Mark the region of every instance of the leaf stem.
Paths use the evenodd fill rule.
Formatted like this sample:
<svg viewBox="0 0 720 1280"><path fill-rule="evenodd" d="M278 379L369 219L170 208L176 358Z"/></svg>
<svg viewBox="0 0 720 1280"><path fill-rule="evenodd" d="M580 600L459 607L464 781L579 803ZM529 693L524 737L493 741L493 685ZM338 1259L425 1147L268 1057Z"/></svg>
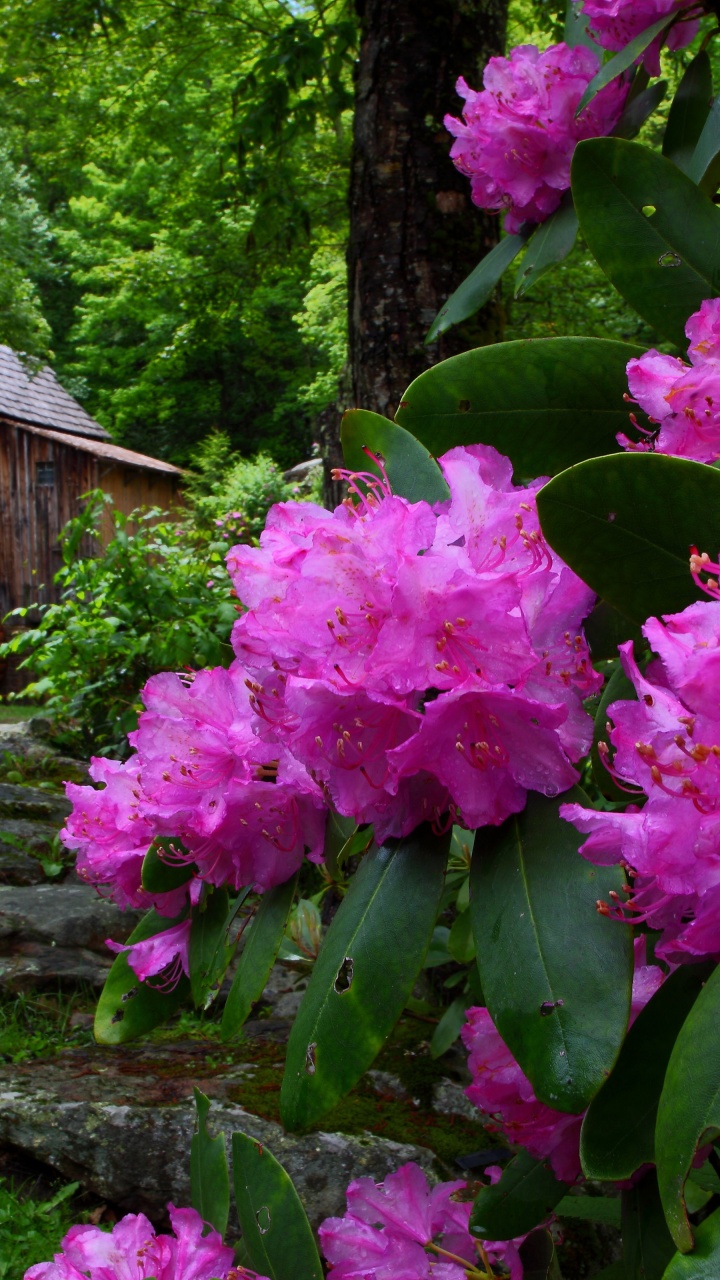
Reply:
<svg viewBox="0 0 720 1280"><path fill-rule="evenodd" d="M468 1263L468 1260L450 1252L431 1242L429 1242L425 1247L439 1255L461 1265L464 1269L467 1277L473 1280L496 1280L490 1269L481 1271L474 1267L472 1263ZM484 1261L487 1265L487 1260L485 1257Z"/></svg>

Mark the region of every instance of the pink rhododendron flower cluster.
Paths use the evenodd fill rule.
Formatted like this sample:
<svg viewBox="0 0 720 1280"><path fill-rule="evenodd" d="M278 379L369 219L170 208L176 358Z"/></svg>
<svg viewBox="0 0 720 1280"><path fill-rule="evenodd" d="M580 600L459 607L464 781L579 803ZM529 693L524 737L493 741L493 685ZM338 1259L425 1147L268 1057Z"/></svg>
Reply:
<svg viewBox="0 0 720 1280"><path fill-rule="evenodd" d="M617 436L619 443L631 450L650 450L710 463L720 458L720 298L703 301L699 311L691 316L686 326L691 364L653 349L627 364L628 383L631 395L659 428L645 435L647 439L633 442L624 433Z"/></svg>
<svg viewBox="0 0 720 1280"><path fill-rule="evenodd" d="M576 144L582 139L610 134L621 114L628 87L616 80L601 90L576 120L575 114L580 99L599 67L599 56L586 46L570 47L561 43L541 52L533 45L517 46L508 57L491 57L483 74L483 91L473 91L461 77L456 86L465 103L462 120L446 115L445 126L456 137L450 154L457 168L471 179L472 202L484 209L506 212L505 229L516 233L524 222L541 223L558 208L564 192L570 188L570 164Z"/></svg>
<svg viewBox="0 0 720 1280"><path fill-rule="evenodd" d="M698 28L698 16L704 6L683 0L583 0L581 14L587 19L590 32L600 46L613 51L620 51L633 39L662 18L667 17L668 21L681 11L685 11L681 20L673 23L665 40L670 50L682 49L694 39ZM660 71L659 56L663 41L662 32L644 52L643 61L649 75L658 75Z"/></svg>
<svg viewBox="0 0 720 1280"><path fill-rule="evenodd" d="M377 1185L372 1178L364 1177L351 1182L347 1192L347 1213L341 1218L327 1218L319 1229L320 1245L330 1266L327 1280L463 1280L475 1270L486 1275L478 1243L470 1234L468 1228L472 1202L462 1181L444 1182L430 1189L424 1172L415 1163L408 1163ZM523 1237L512 1241L484 1242L482 1247L490 1264L512 1280L522 1280L523 1269L518 1252Z"/></svg>
<svg viewBox="0 0 720 1280"><path fill-rule="evenodd" d="M457 448L440 459L452 498L436 509L392 495L387 486L371 479L374 490L357 505L343 504L332 513L311 504L280 504L271 511L258 549L239 545L227 558L237 595L250 607L235 625L232 643L239 660L249 672L261 740L284 747L310 773L338 813L374 824L377 838L405 835L423 820L444 821L448 813L468 827L496 824L523 807L528 788L557 795L577 777L572 765L587 749L590 727L581 699L598 687L580 625L593 600L584 584L548 550L539 532L534 496L542 481L527 487L513 485L510 462L490 447Z"/></svg>
<svg viewBox="0 0 720 1280"><path fill-rule="evenodd" d="M720 601L695 603L680 613L648 621L642 629L657 657L642 674L634 660L631 642L620 647L622 664L638 695L637 701L616 701L608 707L608 737L614 753L610 770L636 801L624 812L596 812L574 804L562 806L560 813L589 836L580 851L596 864L622 863L628 872L627 901L612 903L611 913L643 920L663 934L655 952L661 957L674 962L690 962L704 956L720 957L720 714L714 685L720 671ZM609 763L609 747L603 749Z"/></svg>
<svg viewBox="0 0 720 1280"><path fill-rule="evenodd" d="M536 1098L532 1086L500 1036L486 1007L468 1008L461 1038L469 1052L469 1069L474 1079L465 1092L474 1105L493 1118L494 1123L486 1127L500 1132L510 1144L522 1146L536 1159L549 1161L558 1180L574 1183L581 1175L579 1143L583 1114L577 1115L561 1112L547 1106ZM662 983L664 974L658 965L647 965L644 937L635 942L635 968L632 992L630 1025Z"/></svg>
<svg viewBox="0 0 720 1280"><path fill-rule="evenodd" d="M220 1235L214 1229L203 1235L206 1225L195 1210L188 1208L177 1209L168 1205L173 1234L158 1234L143 1213L124 1216L109 1233L91 1225L74 1225L61 1242L62 1252L55 1255L53 1261L32 1266L25 1274L24 1280L237 1280L252 1279L254 1273L233 1268L234 1250L223 1245Z"/></svg>

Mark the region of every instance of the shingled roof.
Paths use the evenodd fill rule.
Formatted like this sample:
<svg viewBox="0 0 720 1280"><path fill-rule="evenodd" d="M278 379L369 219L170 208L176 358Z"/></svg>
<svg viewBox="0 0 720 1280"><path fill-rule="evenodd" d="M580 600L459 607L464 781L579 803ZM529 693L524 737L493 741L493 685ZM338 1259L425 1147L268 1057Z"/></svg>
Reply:
<svg viewBox="0 0 720 1280"><path fill-rule="evenodd" d="M59 383L49 366L41 367L37 373L29 362L26 366L10 347L0 345L0 414L17 422L30 423L56 431L108 442L112 438Z"/></svg>

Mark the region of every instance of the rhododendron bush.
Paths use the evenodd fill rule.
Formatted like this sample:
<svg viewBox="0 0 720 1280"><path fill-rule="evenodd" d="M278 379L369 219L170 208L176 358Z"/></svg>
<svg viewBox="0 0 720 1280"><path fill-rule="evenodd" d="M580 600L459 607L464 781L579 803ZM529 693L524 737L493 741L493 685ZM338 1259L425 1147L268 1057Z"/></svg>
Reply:
<svg viewBox="0 0 720 1280"><path fill-rule="evenodd" d="M415 1164L347 1187L347 1212L322 1223L316 1241L286 1173L244 1134L233 1137L233 1182L243 1241L240 1264L219 1241L227 1226L230 1189L223 1140L208 1137L202 1094L191 1162L195 1209L171 1211L172 1238L133 1217L106 1233L74 1227L54 1260L31 1269L30 1280L207 1279L255 1275L291 1280L485 1280L559 1277L556 1246L571 1216L621 1225L624 1255L604 1276L654 1280L720 1275L720 1105L720 355L720 98L713 103L708 42L717 5L669 0L579 0L569 5L565 40L544 50L525 45L489 62L481 88L462 79L463 117L448 115L451 154L478 206L504 212L508 234L446 304L430 336L471 314L521 249L520 291L563 262L578 232L619 292L655 332L654 347L566 336L471 350L428 369L402 394L394 422L357 408L343 418L346 497L334 510L286 501L272 508L258 545L231 547L226 565L240 603L230 668L153 676L127 761L94 760L90 785L67 787L73 807L63 835L83 878L119 904L147 912L128 942L108 941L116 956L96 1012L97 1039L115 1045L147 1032L189 1000L208 1008L239 951L221 1025L226 1039L239 1034L280 950L299 885L323 879L340 905L324 932L287 1046L280 1114L289 1131L316 1126L372 1064L406 1006L423 966L449 964L451 1005L439 1013L430 1048L438 1057L459 1039L468 1054L467 1096L480 1110L498 1149L476 1178L431 1184ZM668 115L661 153L633 139L665 90L654 81L663 55L682 58L685 71ZM194 1231L199 1242L191 1265L183 1251Z"/></svg>

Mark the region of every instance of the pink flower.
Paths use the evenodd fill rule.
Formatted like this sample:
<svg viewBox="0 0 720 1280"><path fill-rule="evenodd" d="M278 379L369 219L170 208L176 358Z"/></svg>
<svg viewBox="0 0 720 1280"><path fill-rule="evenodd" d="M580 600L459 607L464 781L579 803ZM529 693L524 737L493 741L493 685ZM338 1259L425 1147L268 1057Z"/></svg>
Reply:
<svg viewBox="0 0 720 1280"><path fill-rule="evenodd" d="M189 947L191 927L191 921L189 918L179 924L133 944L121 944L106 939L106 945L115 953L128 952L128 963L142 982L153 976L162 974L162 983L152 984L161 990L172 990L177 984L182 974L189 976Z"/></svg>
<svg viewBox="0 0 720 1280"><path fill-rule="evenodd" d="M651 350L627 364L629 392L657 428L649 433L639 426L631 414L633 424L645 433L646 439L633 442L624 433L617 436L619 443L631 450L654 451L710 463L720 458L720 299L705 300L699 311L691 316L686 326L691 363Z"/></svg>
<svg viewBox="0 0 720 1280"><path fill-rule="evenodd" d="M715 687L720 681L720 602L695 603L680 614L649 620L643 631L659 658L650 664L643 676L634 660L631 643L621 646L622 663L638 694L638 701L617 701L608 707L608 740L615 752L610 766L610 747L603 745L604 757L616 778L638 803L648 798L642 810L632 803L625 812L597 812L577 805L564 805L560 813L589 836L580 850L594 863L623 863L628 870L627 902L609 905L609 913L641 919L663 934L656 953L674 963L720 953L720 718Z"/></svg>
<svg viewBox="0 0 720 1280"><path fill-rule="evenodd" d="M409 1163L377 1185L371 1178L362 1178L350 1183L347 1194L347 1213L341 1218L327 1218L319 1229L321 1248L330 1265L328 1280L430 1280L465 1280L466 1264L480 1265L479 1250L468 1229L471 1206L462 1181L441 1183L430 1190L425 1174L417 1165ZM484 1245L491 1263L506 1260L513 1280L521 1280L522 1270L515 1248L521 1240Z"/></svg>
<svg viewBox="0 0 720 1280"><path fill-rule="evenodd" d="M162 915L177 916L188 894L185 888L152 896L140 887L142 862L156 834L152 824L142 813L143 796L139 758L135 754L124 764L104 758L93 758L89 770L92 779L103 784L102 789L68 783L65 791L74 806L60 834L65 846L77 852L77 871L82 878L95 885L122 907L147 908L153 904Z"/></svg>
<svg viewBox="0 0 720 1280"><path fill-rule="evenodd" d="M541 53L534 44L515 47L508 58L494 56L487 64L483 78L484 89L475 93L461 77L456 90L465 101L462 120L446 115L445 126L455 137L450 155L458 169L470 177L473 203L487 210L506 211L505 228L516 233L524 222L543 223L559 206L563 193L570 188L570 165L574 148L581 139L609 134L621 114L628 88L616 80L604 88L576 120L575 114L580 98L599 67L599 58L590 48L556 44Z"/></svg>
<svg viewBox="0 0 720 1280"><path fill-rule="evenodd" d="M178 1209L168 1205L173 1235L158 1234L144 1214L126 1215L108 1232L91 1225L72 1227L62 1241L62 1253L56 1254L53 1262L37 1264L26 1271L24 1280L219 1280L249 1273L231 1271L235 1251L223 1245L220 1235L214 1229L203 1235L206 1225L194 1209Z"/></svg>
<svg viewBox="0 0 720 1280"><path fill-rule="evenodd" d="M689 9L688 0L583 0L581 14L589 20L589 30L601 47L615 51L622 49L634 38L665 15L669 19L681 9ZM692 41L698 29L698 17L694 16L675 23L667 36L667 48L676 50L684 47ZM654 76L660 73L659 56L663 41L659 35L645 52L643 60L648 73ZM700 8L698 4L695 8L696 16Z"/></svg>

